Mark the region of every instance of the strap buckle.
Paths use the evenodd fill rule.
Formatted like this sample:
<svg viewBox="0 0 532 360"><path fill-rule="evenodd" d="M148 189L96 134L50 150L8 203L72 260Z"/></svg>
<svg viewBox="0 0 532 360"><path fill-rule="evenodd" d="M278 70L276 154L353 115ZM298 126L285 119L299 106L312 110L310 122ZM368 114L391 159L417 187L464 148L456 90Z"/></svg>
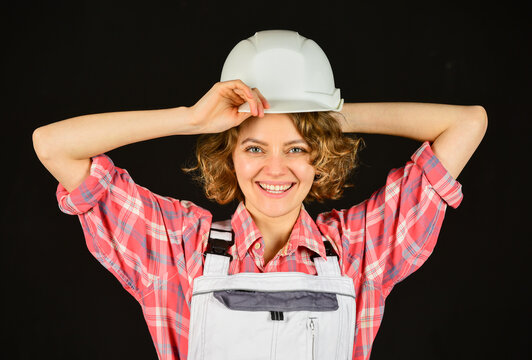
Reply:
<svg viewBox="0 0 532 360"><path fill-rule="evenodd" d="M334 249L330 241L326 240L324 241L323 241L325 248L326 256L334 256L338 257L338 255L336 254ZM311 260L314 260L314 258L319 257L321 256L319 254L315 254L310 256Z"/></svg>
<svg viewBox="0 0 532 360"><path fill-rule="evenodd" d="M227 251L234 243L234 234L235 233L231 232L231 241L224 240L211 237L211 235L209 232L208 249L202 254L205 258L207 253L229 257L232 262L233 258Z"/></svg>

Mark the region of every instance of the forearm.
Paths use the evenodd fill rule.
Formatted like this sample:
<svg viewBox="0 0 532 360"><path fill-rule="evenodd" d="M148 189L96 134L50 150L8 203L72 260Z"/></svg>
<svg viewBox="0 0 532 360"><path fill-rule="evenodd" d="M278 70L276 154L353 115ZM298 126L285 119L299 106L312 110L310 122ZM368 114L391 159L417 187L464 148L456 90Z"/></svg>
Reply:
<svg viewBox="0 0 532 360"><path fill-rule="evenodd" d="M34 145L41 158L47 158L55 156L60 156L78 160L86 159L122 146L133 143L161 137L183 134L194 134L194 129L190 120L189 107L177 107L165 109L115 112L85 115L71 118L46 125L36 129L33 135Z"/></svg>
<svg viewBox="0 0 532 360"><path fill-rule="evenodd" d="M398 102L377 102L373 103L345 103L341 112L346 117L338 116L343 132L385 134L405 137L421 141L433 141L446 130L464 120L475 106L452 105L428 103Z"/></svg>

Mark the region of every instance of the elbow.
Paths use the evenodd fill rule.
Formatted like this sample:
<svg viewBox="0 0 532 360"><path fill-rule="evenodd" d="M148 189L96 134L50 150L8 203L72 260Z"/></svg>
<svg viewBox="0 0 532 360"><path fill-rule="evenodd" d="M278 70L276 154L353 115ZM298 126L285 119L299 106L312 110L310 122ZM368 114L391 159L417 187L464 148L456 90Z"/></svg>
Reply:
<svg viewBox="0 0 532 360"><path fill-rule="evenodd" d="M34 150L37 156L40 160L46 159L48 151L45 149L47 148L46 143L47 142L46 137L42 128L43 127L41 127L34 130L32 136L32 141Z"/></svg>
<svg viewBox="0 0 532 360"><path fill-rule="evenodd" d="M474 105L470 107L471 110L470 119L478 123L484 130L484 133L487 129L488 119L487 112L483 106L479 105Z"/></svg>
<svg viewBox="0 0 532 360"><path fill-rule="evenodd" d="M32 141L33 147L35 152L39 158L40 160L42 153L42 149L41 142L42 142L41 138L42 136L41 135L40 128L38 128L34 130L32 134Z"/></svg>
<svg viewBox="0 0 532 360"><path fill-rule="evenodd" d="M487 113L484 107L480 105L471 105L473 106L468 106L467 113L465 117L470 124L470 129L474 130L475 133L477 133L481 140L483 138L487 130L488 122L488 118Z"/></svg>

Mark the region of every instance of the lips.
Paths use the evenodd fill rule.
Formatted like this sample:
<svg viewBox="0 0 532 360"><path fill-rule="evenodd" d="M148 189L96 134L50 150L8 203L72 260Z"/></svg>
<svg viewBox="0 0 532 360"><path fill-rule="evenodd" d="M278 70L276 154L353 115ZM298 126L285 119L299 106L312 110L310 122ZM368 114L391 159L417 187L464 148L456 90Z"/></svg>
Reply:
<svg viewBox="0 0 532 360"><path fill-rule="evenodd" d="M259 186L268 191L276 193L277 192L282 192L287 190L292 187L294 183L278 184L273 184L258 182Z"/></svg>
<svg viewBox="0 0 532 360"><path fill-rule="evenodd" d="M261 193L269 197L274 198L280 198L285 196L291 191L295 184L291 182L277 182L277 184L270 182L266 183L262 182L256 182L257 186Z"/></svg>

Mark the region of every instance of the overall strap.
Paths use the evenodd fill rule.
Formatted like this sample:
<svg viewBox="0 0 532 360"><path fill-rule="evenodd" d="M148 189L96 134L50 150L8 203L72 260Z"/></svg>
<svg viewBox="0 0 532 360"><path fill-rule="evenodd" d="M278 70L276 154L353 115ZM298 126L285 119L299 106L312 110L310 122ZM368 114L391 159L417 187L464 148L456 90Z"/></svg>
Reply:
<svg viewBox="0 0 532 360"><path fill-rule="evenodd" d="M208 244L209 242L208 250L203 254L206 256L203 274L218 275L227 275L232 256L226 252L234 243L234 232L231 226L231 219L213 222L210 230ZM318 276L341 276L341 273L337 255L328 239L322 235L322 239L326 250L327 261L318 255L314 255L311 257L314 262Z"/></svg>
<svg viewBox="0 0 532 360"><path fill-rule="evenodd" d="M335 252L330 242L326 237L322 235L322 239L325 247L327 262L317 254L311 256L311 258L314 262L318 275L319 276L341 276L341 272L339 262L339 257Z"/></svg>
<svg viewBox="0 0 532 360"><path fill-rule="evenodd" d="M234 243L234 233L231 226L231 219L227 220L214 222L211 225L208 242L208 250L203 254L206 256L203 274L216 275L214 274L224 275L228 275L229 264L233 257L226 252Z"/></svg>

